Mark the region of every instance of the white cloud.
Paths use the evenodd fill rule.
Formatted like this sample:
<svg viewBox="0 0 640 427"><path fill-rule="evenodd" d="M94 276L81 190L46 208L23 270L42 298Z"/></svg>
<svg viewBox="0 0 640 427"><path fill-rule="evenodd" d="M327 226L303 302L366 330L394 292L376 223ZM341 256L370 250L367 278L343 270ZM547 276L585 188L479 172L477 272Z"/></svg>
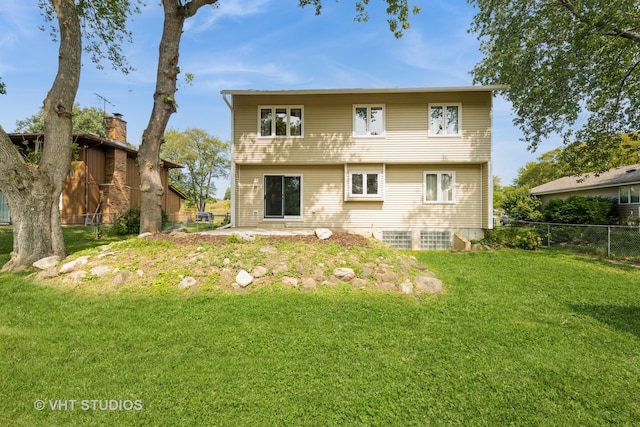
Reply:
<svg viewBox="0 0 640 427"><path fill-rule="evenodd" d="M214 6L202 8L191 20L187 20L185 24L185 31L192 30L199 32L207 30L214 26L219 20L226 19L237 19L246 16L263 13L267 11L267 6L271 0L222 0Z"/></svg>

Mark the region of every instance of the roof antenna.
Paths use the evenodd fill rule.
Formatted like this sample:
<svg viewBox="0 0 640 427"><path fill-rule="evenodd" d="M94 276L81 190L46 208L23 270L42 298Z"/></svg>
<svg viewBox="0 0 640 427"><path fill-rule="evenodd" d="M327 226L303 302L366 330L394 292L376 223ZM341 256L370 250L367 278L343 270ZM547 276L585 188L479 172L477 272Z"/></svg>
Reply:
<svg viewBox="0 0 640 427"><path fill-rule="evenodd" d="M103 101L103 116L107 117L106 116L106 104L108 103L110 105L115 107L115 105L109 101L109 100L97 93L94 93L99 99Z"/></svg>

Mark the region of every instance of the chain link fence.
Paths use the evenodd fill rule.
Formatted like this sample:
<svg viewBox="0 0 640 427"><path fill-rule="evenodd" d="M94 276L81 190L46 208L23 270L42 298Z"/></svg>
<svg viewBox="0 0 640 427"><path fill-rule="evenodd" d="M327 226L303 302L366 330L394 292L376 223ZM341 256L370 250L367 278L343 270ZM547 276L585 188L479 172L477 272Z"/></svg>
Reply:
<svg viewBox="0 0 640 427"><path fill-rule="evenodd" d="M640 257L640 226L604 225L582 225L512 221L512 227L525 227L535 231L542 240L543 244L549 247L559 247L589 252L610 257Z"/></svg>

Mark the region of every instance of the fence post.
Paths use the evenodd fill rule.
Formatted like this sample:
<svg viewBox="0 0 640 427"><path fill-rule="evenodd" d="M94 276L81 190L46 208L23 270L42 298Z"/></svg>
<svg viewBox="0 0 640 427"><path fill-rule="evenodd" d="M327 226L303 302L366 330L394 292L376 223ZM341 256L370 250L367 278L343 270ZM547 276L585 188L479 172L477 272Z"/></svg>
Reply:
<svg viewBox="0 0 640 427"><path fill-rule="evenodd" d="M611 226L608 226L607 228L608 232L607 245L607 257L610 257L611 255Z"/></svg>
<svg viewBox="0 0 640 427"><path fill-rule="evenodd" d="M547 227L547 246L550 247L550 225L548 222Z"/></svg>

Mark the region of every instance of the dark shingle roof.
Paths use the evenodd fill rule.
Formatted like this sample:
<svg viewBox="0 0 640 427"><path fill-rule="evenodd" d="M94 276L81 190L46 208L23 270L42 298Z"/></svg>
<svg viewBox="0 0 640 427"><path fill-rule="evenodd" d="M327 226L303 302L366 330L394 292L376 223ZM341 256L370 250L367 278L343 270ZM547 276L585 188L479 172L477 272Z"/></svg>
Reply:
<svg viewBox="0 0 640 427"><path fill-rule="evenodd" d="M564 177L538 186L531 189L531 193L535 195L551 194L579 190L612 187L634 183L640 183L640 164L624 166L611 169L598 175L592 173L581 175Z"/></svg>

